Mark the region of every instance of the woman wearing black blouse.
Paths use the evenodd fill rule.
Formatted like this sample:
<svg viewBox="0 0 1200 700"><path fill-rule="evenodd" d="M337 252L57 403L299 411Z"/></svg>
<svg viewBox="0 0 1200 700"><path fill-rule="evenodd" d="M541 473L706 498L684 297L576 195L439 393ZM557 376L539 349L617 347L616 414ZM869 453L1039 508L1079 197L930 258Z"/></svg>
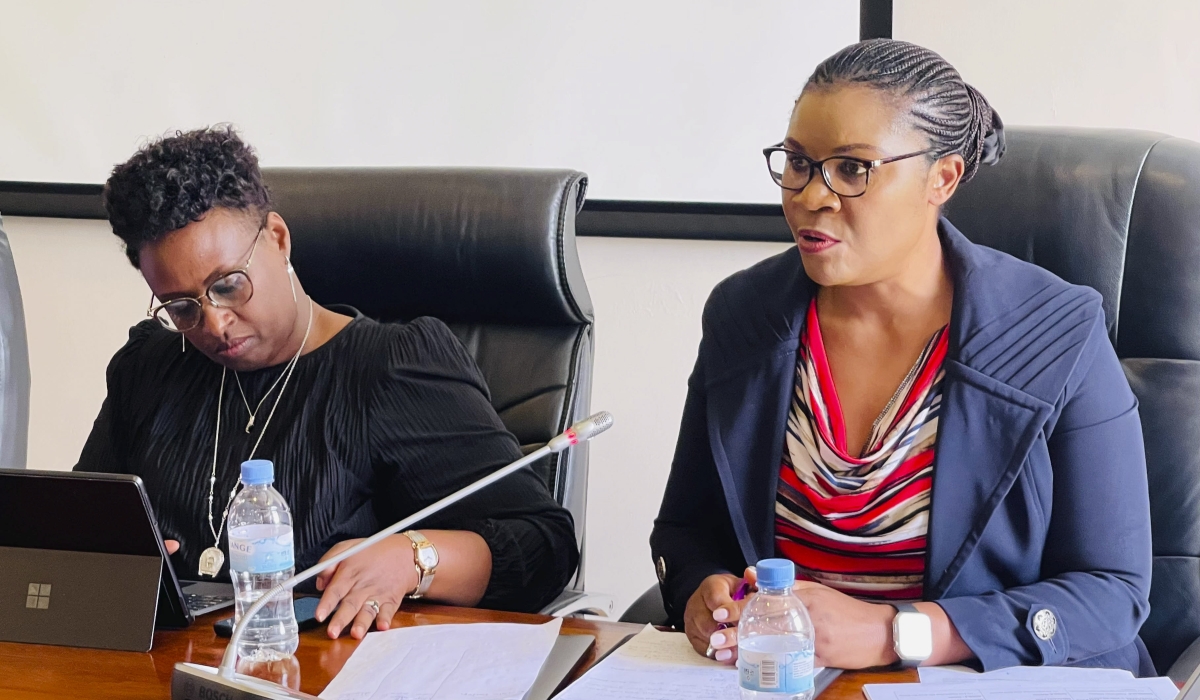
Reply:
<svg viewBox="0 0 1200 700"><path fill-rule="evenodd" d="M204 556L210 547L226 551L224 512L237 484L239 464L252 456L275 461L276 484L293 510L297 569L306 568L522 455L492 407L485 382L473 360L445 325L429 317L402 324L380 324L347 307L322 308L308 297L290 264L291 239L285 221L273 210L252 149L228 128L181 133L149 144L113 172L104 191L109 220L154 294L148 320L136 325L108 368L108 393L76 470L133 473L143 478L169 546L177 569L193 577L213 562ZM393 536L320 576L315 585L324 592L317 614L334 638L347 626L360 639L372 623L385 630L404 597L417 593L448 604L534 611L551 601L565 586L579 561L572 520L535 474L525 469L423 523L420 532ZM418 547L434 547L439 561L431 576L416 565ZM228 578L228 567L218 565L217 578Z"/></svg>

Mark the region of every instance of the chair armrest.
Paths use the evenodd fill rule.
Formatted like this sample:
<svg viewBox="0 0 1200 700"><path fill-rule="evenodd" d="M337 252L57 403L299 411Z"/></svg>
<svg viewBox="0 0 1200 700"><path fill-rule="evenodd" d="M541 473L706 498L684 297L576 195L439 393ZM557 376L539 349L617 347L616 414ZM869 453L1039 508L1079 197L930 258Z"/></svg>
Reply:
<svg viewBox="0 0 1200 700"><path fill-rule="evenodd" d="M639 597L625 612L620 618L620 622L629 622L639 624L652 624L658 626L667 626L668 617L659 585L654 585Z"/></svg>
<svg viewBox="0 0 1200 700"><path fill-rule="evenodd" d="M567 589L551 603L541 610L541 614L557 617L564 617L572 615L587 614L608 617L612 614L614 607L613 597L607 595Z"/></svg>
<svg viewBox="0 0 1200 700"><path fill-rule="evenodd" d="M1169 670L1167 674L1170 679L1178 685L1187 681L1200 667L1200 638L1198 638L1178 657Z"/></svg>

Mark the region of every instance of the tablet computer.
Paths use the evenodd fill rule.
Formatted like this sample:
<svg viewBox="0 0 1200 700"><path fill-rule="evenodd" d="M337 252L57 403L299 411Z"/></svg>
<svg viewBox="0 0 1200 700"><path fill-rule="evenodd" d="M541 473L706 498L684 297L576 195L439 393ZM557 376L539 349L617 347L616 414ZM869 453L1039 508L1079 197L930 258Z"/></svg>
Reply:
<svg viewBox="0 0 1200 700"><path fill-rule="evenodd" d="M151 647L154 629L188 626L197 613L232 605L233 595L230 583L181 584L174 573L142 482L136 475L0 469L0 640L7 641L146 651Z"/></svg>

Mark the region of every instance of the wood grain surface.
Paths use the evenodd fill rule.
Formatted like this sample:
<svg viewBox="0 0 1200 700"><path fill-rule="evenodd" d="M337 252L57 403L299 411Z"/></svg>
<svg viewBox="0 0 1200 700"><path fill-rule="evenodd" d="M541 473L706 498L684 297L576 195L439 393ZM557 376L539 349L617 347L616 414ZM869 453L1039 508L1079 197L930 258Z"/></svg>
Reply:
<svg viewBox="0 0 1200 700"><path fill-rule="evenodd" d="M216 636L211 624L230 613L226 610L203 617L185 630L156 632L152 651L140 653L48 646L0 643L0 698L7 700L44 700L52 698L168 699L173 664L182 661L218 666L226 641ZM239 670L317 695L345 664L359 642L345 636L337 640L328 639L324 627L302 633L296 657L289 662ZM544 616L409 603L395 615L396 626L485 622L541 623L550 619ZM640 626L622 623L565 618L562 633L592 635L597 641L570 678L574 680L627 636L640 630ZM861 700L863 683L915 681L917 675L911 671L845 673L819 697L823 700Z"/></svg>

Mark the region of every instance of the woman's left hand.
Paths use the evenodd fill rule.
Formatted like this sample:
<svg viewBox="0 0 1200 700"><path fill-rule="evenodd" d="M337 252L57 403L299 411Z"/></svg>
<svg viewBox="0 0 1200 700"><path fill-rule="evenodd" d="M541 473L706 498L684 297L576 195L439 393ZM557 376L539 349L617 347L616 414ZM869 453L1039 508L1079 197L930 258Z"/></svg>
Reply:
<svg viewBox="0 0 1200 700"><path fill-rule="evenodd" d="M352 624L350 631L352 638L363 639L373 621L379 631L387 630L405 595L416 589L418 581L410 539L400 535L394 535L343 561L317 576L316 586L323 594L316 611L316 619L321 622L336 609L326 628L329 638L337 638L346 626ZM359 543L363 539L353 539L338 543L323 556L322 562ZM372 601L379 606L377 610L367 603Z"/></svg>
<svg viewBox="0 0 1200 700"><path fill-rule="evenodd" d="M797 580L794 591L807 608L816 632L815 645L817 666L844 669L857 669L890 665L898 660L892 647L891 623L897 611L890 605L864 602L817 583Z"/></svg>

